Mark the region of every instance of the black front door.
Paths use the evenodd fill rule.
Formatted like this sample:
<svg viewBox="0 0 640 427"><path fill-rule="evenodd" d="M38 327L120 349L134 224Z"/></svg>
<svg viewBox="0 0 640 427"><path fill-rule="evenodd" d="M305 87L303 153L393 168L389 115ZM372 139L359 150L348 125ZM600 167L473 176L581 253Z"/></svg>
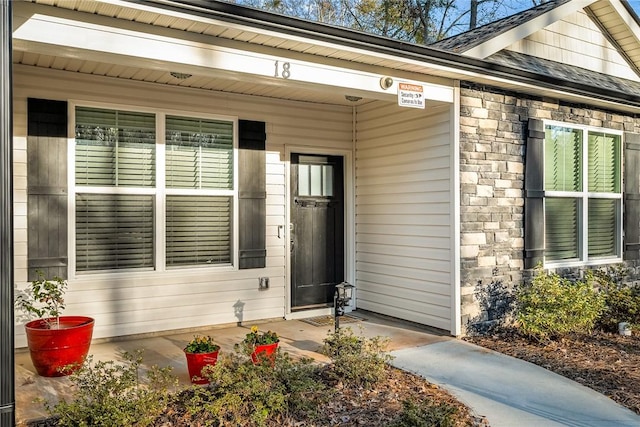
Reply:
<svg viewBox="0 0 640 427"><path fill-rule="evenodd" d="M291 191L292 209L291 244L292 310L329 305L333 304L334 286L344 280L344 237L343 184L343 157L300 154L291 154Z"/></svg>

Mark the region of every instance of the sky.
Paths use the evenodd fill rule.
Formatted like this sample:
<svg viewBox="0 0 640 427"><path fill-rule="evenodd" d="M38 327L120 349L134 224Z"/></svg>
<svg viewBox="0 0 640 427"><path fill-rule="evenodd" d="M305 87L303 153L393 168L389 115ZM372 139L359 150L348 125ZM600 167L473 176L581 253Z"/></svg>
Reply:
<svg viewBox="0 0 640 427"><path fill-rule="evenodd" d="M636 13L636 14L640 16L640 0L629 0L628 2L634 10Z"/></svg>

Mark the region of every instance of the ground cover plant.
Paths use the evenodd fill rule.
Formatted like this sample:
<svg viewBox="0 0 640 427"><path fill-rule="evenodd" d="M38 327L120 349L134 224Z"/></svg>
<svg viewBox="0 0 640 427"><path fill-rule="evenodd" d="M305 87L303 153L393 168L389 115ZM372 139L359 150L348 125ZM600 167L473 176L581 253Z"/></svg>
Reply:
<svg viewBox="0 0 640 427"><path fill-rule="evenodd" d="M68 427L99 426L109 427L134 425L142 427L152 425L157 417L164 410L170 399L170 391L177 386L177 380L172 374L170 368L151 367L145 374L141 374L142 352L123 354L124 364L111 361L103 361L93 362L90 357L80 369L71 374L70 379L77 389L76 397L70 401L63 400L53 405L44 401L47 410L52 414L51 425Z"/></svg>
<svg viewBox="0 0 640 427"><path fill-rule="evenodd" d="M382 337L368 338L354 334L349 328L342 328L336 333L329 333L321 350L331 358L331 364L320 364L309 359L294 359L282 351L277 351L274 364L269 359L255 365L247 352L242 350L222 355L215 366L207 367L203 373L211 383L206 386L191 386L170 394L172 379L169 371L153 367L143 380L139 375L139 359L131 359L128 367L116 366L111 362L102 362L71 377L77 392L75 401L49 406L52 418L30 425L46 427L62 425L69 426L187 426L290 427L368 426L413 427L426 426L487 426L486 420L472 415L469 410L444 390L415 375L390 367L387 362L391 359L384 349L388 341ZM168 387L157 387L163 380ZM104 414L111 410L114 414Z"/></svg>
<svg viewBox="0 0 640 427"><path fill-rule="evenodd" d="M620 267L611 267L606 270L595 270L587 273L583 281L571 282L554 274L538 271L532 285L521 288L516 294L516 323L511 325L500 325L483 335L467 337L467 340L482 346L538 365L571 379L607 396L624 406L640 414L640 319L640 293L637 287L630 287L623 284L624 272ZM632 336L618 335L618 323L623 321L632 324Z"/></svg>

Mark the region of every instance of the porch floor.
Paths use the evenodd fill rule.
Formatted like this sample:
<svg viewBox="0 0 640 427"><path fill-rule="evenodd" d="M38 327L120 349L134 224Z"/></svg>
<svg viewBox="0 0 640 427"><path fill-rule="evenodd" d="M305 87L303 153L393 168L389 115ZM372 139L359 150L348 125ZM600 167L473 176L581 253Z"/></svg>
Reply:
<svg viewBox="0 0 640 427"><path fill-rule="evenodd" d="M258 324L261 330L272 330L280 334L280 348L293 356L306 356L322 361L328 360L318 352L327 333L333 330L333 325L323 326L316 326L300 320L274 320L272 321L220 326L186 332L172 333L150 336L139 336L107 341L98 340L93 343L89 352L95 360L109 360L122 361L122 352L132 352L139 349L144 349L144 365L173 366L173 372L183 385L189 383L186 360L182 349L194 334L211 335L220 346L222 352L232 352L234 345L242 340L253 324ZM16 350L15 359L15 367L16 421L18 426L24 426L29 421L47 417L43 404L33 401L37 398L41 398L51 403L55 403L62 397L70 398L70 390L68 377L50 378L41 377L36 374L27 350ZM354 332L368 337L383 336L391 338L389 350L407 349L454 338L442 335L442 331L360 310L350 314L367 320L341 323L341 327L351 327Z"/></svg>

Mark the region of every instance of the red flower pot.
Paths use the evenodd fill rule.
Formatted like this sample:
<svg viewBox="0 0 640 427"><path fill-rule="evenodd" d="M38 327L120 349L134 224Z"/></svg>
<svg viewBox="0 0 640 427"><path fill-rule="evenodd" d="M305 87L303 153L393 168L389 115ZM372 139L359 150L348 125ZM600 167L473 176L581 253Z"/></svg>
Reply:
<svg viewBox="0 0 640 427"><path fill-rule="evenodd" d="M258 364L268 360L272 367L275 363L276 350L277 350L279 342L274 343L262 345L256 345L251 355L251 358L254 364Z"/></svg>
<svg viewBox="0 0 640 427"><path fill-rule="evenodd" d="M56 319L39 319L27 323L25 327L31 359L38 374L47 377L54 377L67 375L80 368L88 353L93 333L94 319L90 317L80 316L61 316L59 329L50 329L48 323ZM63 370L66 366L70 368Z"/></svg>
<svg viewBox="0 0 640 427"><path fill-rule="evenodd" d="M202 377L202 371L204 367L209 365L214 366L217 361L219 350L214 352L206 353L193 353L185 352L190 380L195 384L208 384L209 382L207 379Z"/></svg>

